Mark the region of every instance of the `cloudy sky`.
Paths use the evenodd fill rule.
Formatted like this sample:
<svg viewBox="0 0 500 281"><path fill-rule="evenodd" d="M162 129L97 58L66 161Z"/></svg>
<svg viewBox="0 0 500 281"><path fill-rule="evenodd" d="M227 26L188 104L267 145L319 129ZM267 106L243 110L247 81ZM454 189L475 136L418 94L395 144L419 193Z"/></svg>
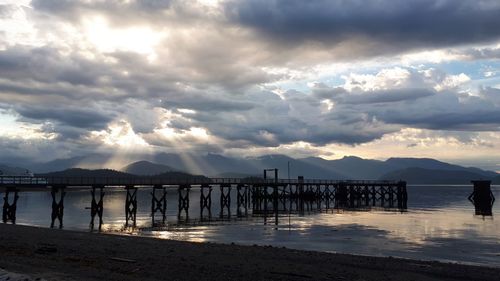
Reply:
<svg viewBox="0 0 500 281"><path fill-rule="evenodd" d="M367 158L384 159L392 156L411 157L429 157L500 171L500 2L496 0L313 0L198 1L154 0L0 0L0 154L3 159L25 158L38 161L69 157L94 152L121 154L168 152L215 153L237 156L283 153L294 157L319 156L330 159L351 155Z"/></svg>

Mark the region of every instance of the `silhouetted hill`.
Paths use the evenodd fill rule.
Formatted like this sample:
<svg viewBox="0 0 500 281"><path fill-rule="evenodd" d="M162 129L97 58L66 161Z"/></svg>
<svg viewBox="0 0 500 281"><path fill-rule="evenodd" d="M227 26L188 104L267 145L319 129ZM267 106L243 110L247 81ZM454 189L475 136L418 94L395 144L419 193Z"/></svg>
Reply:
<svg viewBox="0 0 500 281"><path fill-rule="evenodd" d="M400 168L384 161L364 159L353 156L347 156L337 160L327 160L316 157L312 157L301 159L301 160L316 166L336 172L344 175L350 179L376 179L390 171L396 170Z"/></svg>
<svg viewBox="0 0 500 281"><path fill-rule="evenodd" d="M256 175L261 178L264 169L279 168L279 178L287 179L288 175L288 163L290 163L290 178L295 179L300 175L310 179L314 178L327 179L378 179L388 174L410 168L417 168L429 170L463 172L462 175L479 176L485 179L492 179L500 175L493 172L451 164L428 158L391 158L385 161L365 159L353 156L349 156L335 160L328 160L316 157L296 159L283 155L266 155L258 157L238 158L214 154L199 155L187 154L160 153L153 155L146 155L141 159L148 160L133 163L122 170L130 173L140 175L151 175L168 171L181 171L193 175L204 175L210 177L246 177ZM103 155L93 154L88 156L54 160L43 165L42 171L62 170L75 167L101 167L107 163L117 162L109 155ZM410 172L415 170L409 170L405 173L411 178ZM135 155L129 159L137 159L138 155Z"/></svg>
<svg viewBox="0 0 500 281"><path fill-rule="evenodd" d="M27 169L18 167L13 167L1 164L0 165L0 176L25 176L30 175L31 172Z"/></svg>
<svg viewBox="0 0 500 281"><path fill-rule="evenodd" d="M261 167L260 173L261 175L264 168L279 168L279 178L288 178L288 162L290 162L290 178L295 179L299 176L303 176L311 179L315 178L320 179L348 179L349 177L334 170L315 165L302 160L303 159L296 159L283 155L267 155L259 157L247 159L255 163L254 165Z"/></svg>
<svg viewBox="0 0 500 281"><path fill-rule="evenodd" d="M77 168L73 168L62 171L52 172L50 173L36 174L36 176L45 177L65 177L102 178L124 178L139 177L139 176L127 173L109 169L101 169L93 170ZM175 171L163 173L150 177L158 178L179 179L207 179L207 177L200 175L192 175L187 173Z"/></svg>
<svg viewBox="0 0 500 281"><path fill-rule="evenodd" d="M170 166L172 168L194 174L203 174L209 176L214 176L218 174L229 172L253 174L260 173L260 167L254 167L250 162L245 159L228 157L220 155L214 154L201 155L185 154L162 153L155 155L154 162Z"/></svg>
<svg viewBox="0 0 500 281"><path fill-rule="evenodd" d="M178 179L208 179L208 178L202 175L194 175L182 172L174 171L170 172L168 172L152 176L154 178L159 178Z"/></svg>
<svg viewBox="0 0 500 281"><path fill-rule="evenodd" d="M482 175L483 177L492 178L497 176L498 174L494 172L481 170L482 169L474 168L464 167L457 165L447 163L433 159L427 158L388 158L385 162L400 169L413 167L415 168L419 168L436 170L440 170L461 171L474 173Z"/></svg>
<svg viewBox="0 0 500 281"><path fill-rule="evenodd" d="M472 180L489 179L491 178L486 178L482 175L477 173L467 171L447 170L438 170L418 168L413 167L411 168L407 168L391 172L385 175L380 178L382 180L404 180L411 184L470 184Z"/></svg>
<svg viewBox="0 0 500 281"><path fill-rule="evenodd" d="M128 177L135 177L135 175L130 174L114 170L108 169L101 169L93 170L78 168L72 168L61 171L53 172L36 174L36 176L49 177L97 177L108 178L119 177L123 178Z"/></svg>
<svg viewBox="0 0 500 281"><path fill-rule="evenodd" d="M215 175L214 177L219 178L256 178L261 177L262 179L262 175L256 175L258 174L253 175L244 173L240 173L226 172L228 173L223 173Z"/></svg>
<svg viewBox="0 0 500 281"><path fill-rule="evenodd" d="M156 175L168 172L172 172L176 170L171 167L166 165L154 163L147 161L140 161L129 164L121 169L121 171L131 174L143 176L149 176Z"/></svg>
<svg viewBox="0 0 500 281"><path fill-rule="evenodd" d="M56 159L48 162L42 163L33 163L28 167L37 173L46 173L56 171L62 171L68 169L75 168L79 168L98 167L103 163L107 163L112 156L110 155L92 154L87 155L61 159Z"/></svg>

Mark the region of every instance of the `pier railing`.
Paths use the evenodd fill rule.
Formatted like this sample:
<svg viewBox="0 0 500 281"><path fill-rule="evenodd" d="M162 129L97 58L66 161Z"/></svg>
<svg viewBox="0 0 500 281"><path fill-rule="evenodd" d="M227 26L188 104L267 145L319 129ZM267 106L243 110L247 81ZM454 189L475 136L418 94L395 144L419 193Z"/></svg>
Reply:
<svg viewBox="0 0 500 281"><path fill-rule="evenodd" d="M323 185L338 184L342 183L358 185L366 185L381 184L389 186L398 185L398 182L394 181L353 180L337 180L315 179L306 179L302 180L294 179L279 179L247 178L215 178L197 177L189 178L155 177L85 177L49 177L37 176L33 177L27 176L0 176L0 186L9 186L30 187L59 185L68 186L93 186L97 185L114 186L141 186L164 185L192 185L213 184L217 185L222 184L264 185L268 184L271 185L278 184L276 185L298 184Z"/></svg>

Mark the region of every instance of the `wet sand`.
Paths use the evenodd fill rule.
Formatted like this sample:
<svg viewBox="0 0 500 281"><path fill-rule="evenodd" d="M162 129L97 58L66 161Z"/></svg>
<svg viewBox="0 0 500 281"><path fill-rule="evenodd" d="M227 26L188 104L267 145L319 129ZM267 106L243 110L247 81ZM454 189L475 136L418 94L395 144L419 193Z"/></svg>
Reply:
<svg viewBox="0 0 500 281"><path fill-rule="evenodd" d="M423 280L499 280L500 268L491 268L434 262L348 255L294 250L272 247L227 245L210 243L195 243L139 237L69 231L14 225L0 224L0 268L6 271L30 275L33 281L40 277L46 280Z"/></svg>

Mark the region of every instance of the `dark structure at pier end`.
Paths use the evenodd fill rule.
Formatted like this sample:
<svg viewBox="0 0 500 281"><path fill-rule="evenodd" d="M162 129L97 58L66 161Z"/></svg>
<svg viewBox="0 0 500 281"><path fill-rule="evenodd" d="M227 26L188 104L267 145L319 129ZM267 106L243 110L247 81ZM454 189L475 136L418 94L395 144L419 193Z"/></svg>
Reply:
<svg viewBox="0 0 500 281"><path fill-rule="evenodd" d="M473 183L474 187L473 191L468 198L474 205L475 209L475 215L484 217L493 215L492 208L495 201L495 198L491 190L491 181L480 180L476 181L470 181Z"/></svg>

